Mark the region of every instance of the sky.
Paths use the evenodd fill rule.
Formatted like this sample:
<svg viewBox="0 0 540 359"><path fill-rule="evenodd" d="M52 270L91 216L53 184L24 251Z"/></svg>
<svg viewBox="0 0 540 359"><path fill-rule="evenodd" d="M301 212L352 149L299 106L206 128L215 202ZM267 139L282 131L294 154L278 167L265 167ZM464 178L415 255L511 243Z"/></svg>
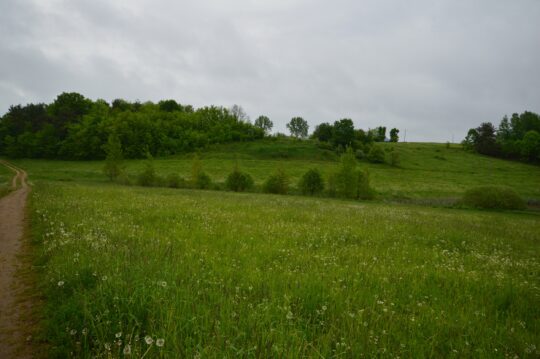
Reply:
<svg viewBox="0 0 540 359"><path fill-rule="evenodd" d="M351 118L357 128L396 127L407 141L459 142L468 129L488 120L497 124L504 115L527 110L540 113L540 0L332 0L199 0L195 1L139 0L1 0L0 5L0 114L6 113L10 105L53 101L62 92L78 92L91 99L157 101L170 98L196 107L241 105L252 119L265 114L274 122L274 131L286 132L285 124L293 117L300 116L308 121L311 131L319 123Z"/></svg>

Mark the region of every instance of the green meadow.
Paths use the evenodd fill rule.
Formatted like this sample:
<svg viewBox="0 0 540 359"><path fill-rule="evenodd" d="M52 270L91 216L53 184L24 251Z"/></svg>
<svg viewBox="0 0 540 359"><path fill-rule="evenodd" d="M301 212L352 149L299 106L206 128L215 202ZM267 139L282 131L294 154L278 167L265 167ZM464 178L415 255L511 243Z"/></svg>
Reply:
<svg viewBox="0 0 540 359"><path fill-rule="evenodd" d="M359 161L360 167L369 169L371 184L376 191L379 199L397 200L428 201L432 199L457 199L469 188L481 185L493 184L510 186L526 199L540 200L540 168L536 166L494 158L466 152L458 145L453 145L449 148L444 144L409 143L381 144L387 152L391 149L399 153L400 163L397 168L386 164L372 164L364 160ZM260 186L268 176L278 168L282 168L290 178L293 188L308 169L317 167L326 178L339 165L339 157L333 151L317 148L314 142L280 139L276 141L267 140L216 146L199 154L204 170L214 182L222 184L237 162L241 169L253 177L256 185ZM28 169L31 180L52 180L102 183L108 181L102 172L103 161L61 161L19 160L18 165ZM186 179L190 177L193 154L155 159L154 164L158 174L164 177L172 173L178 174ZM133 179L144 169L145 160L126 160L125 164L127 174Z"/></svg>
<svg viewBox="0 0 540 359"><path fill-rule="evenodd" d="M465 189L482 184L509 185L527 200L540 200L540 167L470 154L453 145L402 143L390 145L400 153L400 167L360 161L360 166L368 169L378 197L373 201L340 200L331 198L129 186L110 183L102 173L103 161L79 162L20 160L14 162L28 171L33 188L31 199L31 236L35 251L35 265L44 299L42 336L51 357L110 358L124 357L167 358L274 358L442 357L459 358L538 357L540 351L540 217L537 211L487 211L419 205L436 199L459 198ZM199 154L204 168L214 182L222 183L236 163L253 177L258 187L279 166L290 176L293 186L307 169L317 167L326 176L339 165L334 152L315 147L312 143L277 140L217 146ZM153 160L159 176L176 173L187 178L191 172L192 154ZM134 177L144 168L144 160L125 161L127 174Z"/></svg>

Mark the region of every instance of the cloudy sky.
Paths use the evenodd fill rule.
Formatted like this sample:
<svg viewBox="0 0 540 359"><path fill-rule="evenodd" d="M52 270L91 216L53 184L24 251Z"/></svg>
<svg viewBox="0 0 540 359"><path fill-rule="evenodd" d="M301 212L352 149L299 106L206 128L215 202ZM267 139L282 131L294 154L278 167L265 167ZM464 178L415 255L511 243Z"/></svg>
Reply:
<svg viewBox="0 0 540 359"><path fill-rule="evenodd" d="M540 112L540 0L394 0L234 0L167 1L163 0L1 0L0 5L0 113L5 113L11 104L52 101L62 91L76 91L90 98L141 100L175 99L181 103L199 106L214 104L228 107L239 103L253 119L264 113L273 120L277 131L285 131L285 124L292 116L303 116L313 127L318 123L351 117L358 127L367 128L382 125L399 128L409 141L434 141L461 140L469 128L483 121L498 122L503 115L526 110Z"/></svg>

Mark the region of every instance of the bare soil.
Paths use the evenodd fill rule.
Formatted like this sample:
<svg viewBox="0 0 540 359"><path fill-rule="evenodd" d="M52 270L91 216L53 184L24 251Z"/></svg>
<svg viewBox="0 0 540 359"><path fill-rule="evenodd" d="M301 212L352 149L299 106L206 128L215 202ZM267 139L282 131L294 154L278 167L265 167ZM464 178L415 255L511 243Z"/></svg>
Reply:
<svg viewBox="0 0 540 359"><path fill-rule="evenodd" d="M21 272L28 272L28 247L25 241L26 215L26 202L30 188L27 183L27 176L26 172L4 161L0 161L0 165L4 165L12 169L16 174L12 182L13 191L4 197L0 199L0 358L32 358L32 328L36 326L31 320L34 301L33 297L28 295L30 291L29 281Z"/></svg>

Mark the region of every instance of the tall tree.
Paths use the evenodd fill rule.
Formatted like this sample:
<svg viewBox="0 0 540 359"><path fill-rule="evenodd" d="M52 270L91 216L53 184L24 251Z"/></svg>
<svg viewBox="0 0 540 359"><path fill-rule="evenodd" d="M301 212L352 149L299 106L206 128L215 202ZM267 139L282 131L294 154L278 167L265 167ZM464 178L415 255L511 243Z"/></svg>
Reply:
<svg viewBox="0 0 540 359"><path fill-rule="evenodd" d="M266 136L269 132L270 132L273 127L273 123L267 116L261 115L256 120L255 119L254 126L259 128L263 130Z"/></svg>
<svg viewBox="0 0 540 359"><path fill-rule="evenodd" d="M355 138L354 125L352 119L343 119L334 122L333 129L332 141L335 147L340 146L344 147L351 146Z"/></svg>
<svg viewBox="0 0 540 359"><path fill-rule="evenodd" d="M309 125L308 124L302 117L293 117L290 122L286 125L290 132L292 136L296 137L297 138L306 138L308 134Z"/></svg>
<svg viewBox="0 0 540 359"><path fill-rule="evenodd" d="M327 142L331 140L332 139L333 131L333 127L331 124L327 123L322 123L318 125L317 125L313 133L312 137L317 139L322 142Z"/></svg>
<svg viewBox="0 0 540 359"><path fill-rule="evenodd" d="M123 155L122 146L119 138L117 134L114 132L109 135L107 143L104 147L106 153L106 157L104 169L104 173L108 176L111 181L115 180L121 174L122 170Z"/></svg>
<svg viewBox="0 0 540 359"><path fill-rule="evenodd" d="M399 132L400 131L396 128L392 128L390 132L390 142L398 142L399 138L398 134Z"/></svg>

